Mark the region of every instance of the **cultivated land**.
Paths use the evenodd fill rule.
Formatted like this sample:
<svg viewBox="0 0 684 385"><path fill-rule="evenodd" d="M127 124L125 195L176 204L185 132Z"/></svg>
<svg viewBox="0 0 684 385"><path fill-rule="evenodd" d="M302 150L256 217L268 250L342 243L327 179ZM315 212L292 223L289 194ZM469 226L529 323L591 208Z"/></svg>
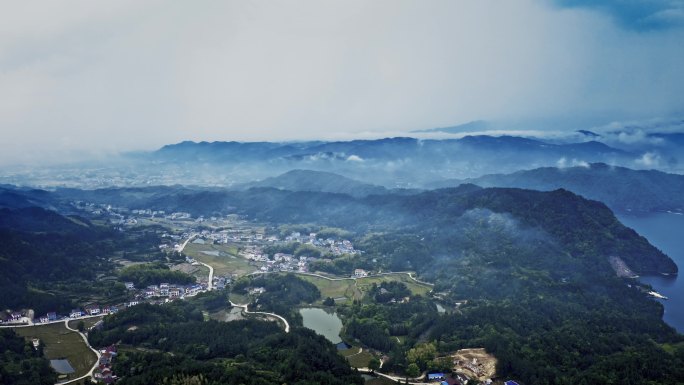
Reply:
<svg viewBox="0 0 684 385"><path fill-rule="evenodd" d="M298 274L299 277L316 285L321 292L322 298L330 297L335 299L338 303L344 301L361 300L370 289L373 283L378 285L383 282L388 282L397 281L405 283L413 295L426 295L433 287L415 282L404 273L386 274L384 275L359 278L328 279L316 276L303 274Z"/></svg>
<svg viewBox="0 0 684 385"><path fill-rule="evenodd" d="M201 262L211 265L215 271L215 275L227 275L236 274L239 276L245 275L255 271L256 267L250 265L247 259L238 255L238 250L237 246L226 244L228 245L200 244L188 243L183 252L187 255Z"/></svg>
<svg viewBox="0 0 684 385"><path fill-rule="evenodd" d="M363 368L368 367L368 364L373 357L373 355L364 349L354 346L352 348L345 350L340 351L339 353L346 358L350 365L351 366L357 368Z"/></svg>
<svg viewBox="0 0 684 385"><path fill-rule="evenodd" d="M80 377L88 373L97 360L96 356L86 345L81 336L77 333L66 329L64 322L51 324L21 328L15 328L16 333L24 337L30 342L33 338L38 338L45 344L45 348L44 352L47 359L67 359L75 370L75 372L67 376L67 379L72 379Z"/></svg>
<svg viewBox="0 0 684 385"><path fill-rule="evenodd" d="M74 328L72 329L77 329L78 323L83 320L84 326L86 331L99 322L104 318L104 314L103 316L97 317L86 318L81 320L72 320L68 322L69 327Z"/></svg>

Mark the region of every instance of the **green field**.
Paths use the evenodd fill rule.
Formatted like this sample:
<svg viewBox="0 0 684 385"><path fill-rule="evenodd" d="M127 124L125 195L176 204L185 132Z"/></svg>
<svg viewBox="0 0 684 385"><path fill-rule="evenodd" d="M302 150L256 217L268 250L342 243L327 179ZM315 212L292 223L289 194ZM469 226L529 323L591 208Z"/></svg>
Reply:
<svg viewBox="0 0 684 385"><path fill-rule="evenodd" d="M368 367L368 364L373 357L373 355L359 347L355 346L349 349L339 351L340 354L346 358L349 363L352 367L363 368Z"/></svg>
<svg viewBox="0 0 684 385"><path fill-rule="evenodd" d="M365 381L365 385L392 385L396 384L396 382L386 378L382 377L378 377L376 378L370 379Z"/></svg>
<svg viewBox="0 0 684 385"><path fill-rule="evenodd" d="M83 319L84 324L86 331L93 326L98 322L102 320L104 316L99 316L101 317L97 317L87 318ZM77 326L80 320L72 320L70 321L69 322L69 326L74 329L77 329Z"/></svg>
<svg viewBox="0 0 684 385"><path fill-rule="evenodd" d="M79 334L68 330L63 323L36 326L21 328L15 328L16 333L24 337L30 342L33 338L38 338L45 344L45 348L44 352L47 359L58 359L67 358L76 373L69 374L68 379L77 378L87 374L90 369L96 362L96 355L87 346Z"/></svg>
<svg viewBox="0 0 684 385"><path fill-rule="evenodd" d="M369 291L373 283L379 284L383 282L397 281L403 282L414 295L425 295L433 288L429 286L412 281L406 274L397 274L351 279L329 280L324 278L303 274L297 275L301 278L316 285L321 292L322 298L331 297L335 299L346 297L346 301L359 300ZM337 303L343 302L338 300Z"/></svg>
<svg viewBox="0 0 684 385"><path fill-rule="evenodd" d="M208 264L214 268L214 275L228 275L232 274L245 275L256 270L255 266L250 266L248 260L238 255L238 250L236 246L231 245L196 244L190 243L185 248L184 253L198 261ZM214 253L218 251L218 256L206 254L202 252Z"/></svg>

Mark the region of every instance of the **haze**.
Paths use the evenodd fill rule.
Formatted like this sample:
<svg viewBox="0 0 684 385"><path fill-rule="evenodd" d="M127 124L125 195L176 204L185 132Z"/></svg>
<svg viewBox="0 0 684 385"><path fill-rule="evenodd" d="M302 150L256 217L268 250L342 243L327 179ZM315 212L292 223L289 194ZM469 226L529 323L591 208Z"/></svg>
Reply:
<svg viewBox="0 0 684 385"><path fill-rule="evenodd" d="M214 1L198 2L126 1L6 2L0 15L0 132L6 144L0 156L0 164L15 164L158 147L183 140L261 140L340 139L394 135L416 129L444 126L481 119L521 128L549 130L586 128L619 120L637 120L681 116L684 104L684 6L678 1L654 3L649 1L608 2L560 1L475 1L248 1Z"/></svg>

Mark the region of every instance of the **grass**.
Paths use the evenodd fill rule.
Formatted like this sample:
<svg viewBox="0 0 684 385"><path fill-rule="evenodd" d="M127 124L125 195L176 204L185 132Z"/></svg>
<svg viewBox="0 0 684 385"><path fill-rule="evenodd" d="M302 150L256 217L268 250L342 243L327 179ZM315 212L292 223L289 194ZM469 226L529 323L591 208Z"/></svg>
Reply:
<svg viewBox="0 0 684 385"><path fill-rule="evenodd" d="M255 266L250 266L248 260L238 255L238 250L236 246L230 245L194 244L190 242L185 248L184 253L201 262L211 265L214 269L215 275L231 275L229 274L245 275L256 270ZM218 251L219 255L215 256L202 253L203 250L209 252Z"/></svg>
<svg viewBox="0 0 684 385"><path fill-rule="evenodd" d="M360 299L363 295L355 286L354 279L348 279L336 281L333 281L318 277L303 274L297 276L303 279L316 285L320 292L323 299L327 297L336 298L340 298L344 297L349 300Z"/></svg>
<svg viewBox="0 0 684 385"><path fill-rule="evenodd" d="M376 378L370 379L365 381L365 385L394 385L397 383L396 382L386 378L382 377L378 377Z"/></svg>
<svg viewBox="0 0 684 385"><path fill-rule="evenodd" d="M85 330L87 330L93 326L98 322L103 319L104 315L100 317L95 317L82 319L83 322L85 327ZM77 329L77 326L80 320L71 320L73 321L69 321L69 326L72 328Z"/></svg>
<svg viewBox="0 0 684 385"><path fill-rule="evenodd" d="M399 273L396 274L368 277L358 279L358 286L363 289L369 288L374 283L378 284L385 282L397 281L402 282L406 285L413 295L425 295L432 290L432 287L427 285L418 283L414 281L405 274Z"/></svg>
<svg viewBox="0 0 684 385"><path fill-rule="evenodd" d="M347 359L351 366L359 368L367 367L369 362L373 355L357 346L352 346L351 348L339 351L338 353Z"/></svg>
<svg viewBox="0 0 684 385"><path fill-rule="evenodd" d="M338 298L344 297L349 301L362 299L365 294L369 291L373 283L377 284L394 281L403 282L413 295L425 295L433 288L429 286L412 281L406 274L397 274L377 276L354 279L330 280L314 276L306 275L299 275L299 277L316 285L320 291L323 299L327 297Z"/></svg>
<svg viewBox="0 0 684 385"><path fill-rule="evenodd" d="M16 333L24 337L29 341L34 338L38 338L45 344L45 348L44 352L47 359L57 359L66 358L76 371L66 377L69 379L77 378L86 374L96 361L96 355L87 346L79 334L68 330L62 322L54 324L35 326L23 328L15 328Z"/></svg>

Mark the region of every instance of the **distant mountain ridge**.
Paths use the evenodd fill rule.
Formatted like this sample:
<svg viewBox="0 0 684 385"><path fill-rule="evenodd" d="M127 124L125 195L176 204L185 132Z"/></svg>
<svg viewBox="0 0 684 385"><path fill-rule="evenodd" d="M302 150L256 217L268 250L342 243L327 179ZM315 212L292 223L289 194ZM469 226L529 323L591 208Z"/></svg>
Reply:
<svg viewBox="0 0 684 385"><path fill-rule="evenodd" d="M167 166L192 165L201 166L204 171L215 167L215 172L225 173L229 167L238 184L275 176L294 169L303 169L341 174L353 179L369 181L388 187L416 188L423 184L445 176L453 178L468 178L496 172L512 172L521 169L555 165L560 159L626 164L632 164L642 155L608 146L600 142L592 141L573 143L550 143L542 140L513 136L500 136L479 135L444 140L397 137L371 140L291 142L185 142L165 146L154 152L141 155L146 165ZM201 178L201 172L188 178ZM200 180L197 184L208 183Z"/></svg>
<svg viewBox="0 0 684 385"><path fill-rule="evenodd" d="M193 161L224 161L271 160L281 158L311 156L318 154L343 154L347 156L356 156L362 159L391 159L439 154L444 158L457 156L461 150L471 151L475 150L488 151L530 151L558 156L591 156L599 154L610 154L618 156L629 156L629 153L595 141L566 144L552 144L539 140L513 136L498 136L478 135L476 136L466 136L460 139L432 140L423 140L414 138L400 137L371 140L360 140L329 142L195 142L187 141L176 144L167 145L151 154L152 158L161 159L170 158L174 160Z"/></svg>
<svg viewBox="0 0 684 385"><path fill-rule="evenodd" d="M677 273L677 266L666 256L632 230L623 226L603 203L583 198L569 191L561 189L543 192L513 188L483 188L472 185L462 185L456 188L434 190L411 194L387 193L356 198L348 194L321 192L281 190L269 187L254 187L245 191L188 189L160 187L89 190L62 190L51 193L59 201L83 200L99 204L116 204L131 208L190 212L194 216L237 214L254 220L276 224L299 224L314 223L364 232L375 231L408 231L430 237L452 230L453 220L472 210L486 209L498 213L509 213L527 225L547 232L572 254L591 259L597 256L619 255L636 273ZM608 273L610 268L606 260L599 260ZM81 228L74 222L75 231ZM586 244L591 244L593 249L587 249Z"/></svg>
<svg viewBox="0 0 684 385"><path fill-rule="evenodd" d="M283 190L340 193L350 195L356 197L361 197L374 194L385 194L388 190L384 187L365 183L337 174L327 172L308 170L292 170L278 176L267 178L261 181L248 183L236 186L236 189L247 189L255 187L271 187Z"/></svg>
<svg viewBox="0 0 684 385"><path fill-rule="evenodd" d="M684 175L666 173L655 170L637 170L600 163L592 163L586 167L580 166L563 168L553 167L546 167L515 172L510 174L493 174L471 179L457 180L447 180L431 183L427 187L436 188L456 186L463 183L470 183L485 187L512 187L547 191L563 188L567 189L591 199L602 201L614 210L651 212L656 211L675 211L684 212Z"/></svg>

